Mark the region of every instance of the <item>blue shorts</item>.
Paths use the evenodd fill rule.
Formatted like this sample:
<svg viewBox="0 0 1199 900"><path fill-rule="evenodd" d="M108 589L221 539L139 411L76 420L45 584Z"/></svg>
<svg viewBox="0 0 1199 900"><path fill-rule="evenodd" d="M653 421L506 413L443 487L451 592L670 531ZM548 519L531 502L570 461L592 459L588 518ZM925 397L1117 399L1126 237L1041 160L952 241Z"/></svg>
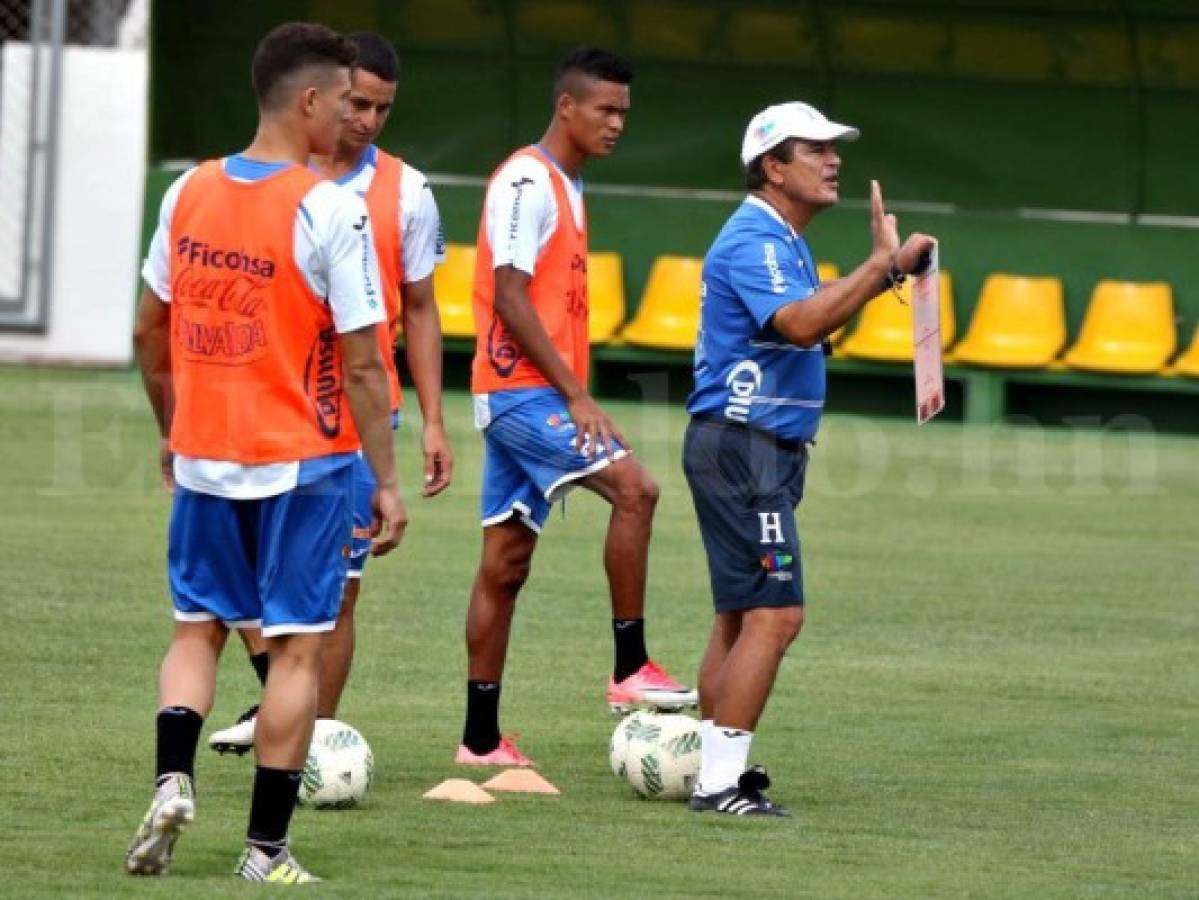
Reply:
<svg viewBox="0 0 1199 900"><path fill-rule="evenodd" d="M534 532L540 532L553 503L573 486L574 482L606 467L611 461L627 456L627 449L618 444L610 459L602 446L595 457L589 458L571 446L577 432L565 401L556 391L537 391L524 402L498 415L483 431L484 445L481 509L483 527L498 524L514 516Z"/></svg>
<svg viewBox="0 0 1199 900"><path fill-rule="evenodd" d="M373 518L372 499L377 484L369 464L364 457L358 456L352 465L353 493L352 516L352 534L350 555L348 560L347 577L360 579L370 554L371 542L371 526Z"/></svg>
<svg viewBox="0 0 1199 900"><path fill-rule="evenodd" d="M372 539L370 530L374 516L371 503L377 484L369 464L363 455L359 454L353 463L353 529L347 577L352 578L360 578L369 558ZM401 422L401 412L392 411L392 430L398 429Z"/></svg>
<svg viewBox="0 0 1199 900"><path fill-rule="evenodd" d="M808 455L806 444L780 440L768 433L721 421L692 419L684 438L683 463L707 557L713 599L717 613L764 607L804 605L800 543L795 521L795 509L802 498Z"/></svg>
<svg viewBox="0 0 1199 900"><path fill-rule="evenodd" d="M232 500L176 487L168 537L168 573L178 621L221 621L230 627L262 627L264 636L332 630L338 615L350 549L352 466L345 465L309 484L276 496L251 500Z"/></svg>

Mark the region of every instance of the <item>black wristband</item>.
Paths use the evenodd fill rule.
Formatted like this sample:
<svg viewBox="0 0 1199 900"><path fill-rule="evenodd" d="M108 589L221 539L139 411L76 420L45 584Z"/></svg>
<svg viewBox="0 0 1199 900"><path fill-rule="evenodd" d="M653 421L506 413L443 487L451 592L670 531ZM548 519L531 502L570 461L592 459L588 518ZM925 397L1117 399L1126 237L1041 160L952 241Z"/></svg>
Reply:
<svg viewBox="0 0 1199 900"><path fill-rule="evenodd" d="M884 277L880 291L894 290L903 284L907 277L897 266L893 264L888 272Z"/></svg>

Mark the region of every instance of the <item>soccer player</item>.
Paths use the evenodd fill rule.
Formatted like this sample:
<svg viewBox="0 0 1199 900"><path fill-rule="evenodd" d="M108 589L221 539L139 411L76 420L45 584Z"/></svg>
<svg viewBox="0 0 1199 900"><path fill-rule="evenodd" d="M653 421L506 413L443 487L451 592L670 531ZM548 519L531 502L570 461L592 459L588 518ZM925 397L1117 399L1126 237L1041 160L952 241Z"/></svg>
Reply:
<svg viewBox="0 0 1199 900"><path fill-rule="evenodd" d="M468 676L466 722L456 761L463 764L528 766L532 762L499 730L498 709L501 681L514 608L550 505L572 487L582 486L598 494L613 507L603 555L611 593L615 650L614 668L606 693L612 707L654 704L676 707L695 703L695 693L672 678L647 655L643 621L649 539L659 487L629 449L615 424L586 391L589 363L587 276L587 229L580 174L587 159L610 155L623 129L630 102L631 70L623 60L604 50L584 47L571 52L559 65L553 88L553 117L540 143L517 150L494 174L487 189L478 237L474 300L477 346L472 373L476 423L485 438L482 498L483 547L467 615Z"/></svg>
<svg viewBox="0 0 1199 900"><path fill-rule="evenodd" d="M379 34L361 32L348 35L358 54L352 74L348 121L332 154L313 159L318 172L366 199L380 264L386 319L379 327L380 352L388 371L393 422L398 427L402 397L393 355L397 329L402 322L408 367L411 372L423 417L424 497L440 494L450 483L453 461L445 430L442 409L442 354L439 318L433 292L433 268L444 259L444 242L437 205L426 179L418 170L374 145L393 108L397 88L399 61L392 45ZM371 497L374 484L367 461L359 457L354 466L355 491L354 534L348 574L336 627L324 638L317 718L334 718L349 674L355 645L355 608L370 547ZM246 753L253 745L257 708L252 706L234 725L211 734L208 745L219 752ZM261 634L256 628L240 631L256 671L264 680L269 667Z"/></svg>
<svg viewBox="0 0 1199 900"><path fill-rule="evenodd" d="M686 404L691 417L684 443L683 462L707 557L716 615L699 675L703 761L690 808L739 815L787 815L762 794L770 782L763 767L748 768L749 747L782 658L804 623L804 598L799 540L794 515L802 495L809 448L816 434L825 398L823 339L853 316L873 295L919 268L932 240L916 233L900 246L895 217L885 213L878 183L872 183L870 224L874 248L868 258L848 276L822 287L803 233L815 215L839 202L839 160L836 141L857 139L856 128L831 122L810 105L794 102L771 106L750 120L740 152L749 194L722 229L703 260L701 325L694 357L694 389Z"/></svg>
<svg viewBox="0 0 1199 900"><path fill-rule="evenodd" d="M146 284L134 329L144 385L163 437L161 460L175 490L168 540L168 573L177 624L160 672L155 794L124 859L127 871L137 874L165 874L176 840L195 815L194 756L203 720L214 700L217 662L231 626L261 625L271 663L263 694L256 739L257 763L245 849L235 873L243 879L291 884L315 880L289 853L287 835L315 719L321 644L337 617L350 541L353 463L362 448L378 485L372 500L376 555L394 548L407 518L395 474L386 370L378 352L377 326L384 313L371 230L364 201L307 169L310 153L331 153L346 114L354 46L324 26L291 22L270 32L256 49L251 70L260 119L253 141L244 152L192 168L168 189L143 273Z"/></svg>

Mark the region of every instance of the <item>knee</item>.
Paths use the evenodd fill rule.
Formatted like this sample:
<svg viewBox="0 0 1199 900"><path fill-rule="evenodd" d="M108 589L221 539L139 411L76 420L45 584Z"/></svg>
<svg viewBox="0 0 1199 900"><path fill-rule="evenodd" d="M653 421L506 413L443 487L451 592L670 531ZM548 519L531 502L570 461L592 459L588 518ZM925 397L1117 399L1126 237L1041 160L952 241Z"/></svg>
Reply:
<svg viewBox="0 0 1199 900"><path fill-rule="evenodd" d="M485 560L482 572L483 579L488 593L494 597L513 600L528 579L531 567L530 557L523 554L503 554Z"/></svg>
<svg viewBox="0 0 1199 900"><path fill-rule="evenodd" d="M804 621L804 607L794 606L793 607L763 608L755 611L753 629L759 639L781 656L799 635Z"/></svg>
<svg viewBox="0 0 1199 900"><path fill-rule="evenodd" d="M645 517L651 517L660 498L661 490L658 484L648 473L641 471L634 477L626 478L618 485L614 498L613 505L621 511Z"/></svg>

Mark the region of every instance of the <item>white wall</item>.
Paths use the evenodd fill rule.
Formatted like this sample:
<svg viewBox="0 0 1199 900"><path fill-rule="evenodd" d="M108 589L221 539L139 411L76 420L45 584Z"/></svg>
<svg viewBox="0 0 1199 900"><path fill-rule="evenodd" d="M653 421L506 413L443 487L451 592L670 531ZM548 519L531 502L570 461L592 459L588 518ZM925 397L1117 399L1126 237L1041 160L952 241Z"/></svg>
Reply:
<svg viewBox="0 0 1199 900"><path fill-rule="evenodd" d="M11 361L123 366L132 361L131 330L138 279L141 223L146 160L147 60L145 51L70 46L64 49L63 84L53 240L53 265L48 328L46 335L0 334L0 360Z"/></svg>

